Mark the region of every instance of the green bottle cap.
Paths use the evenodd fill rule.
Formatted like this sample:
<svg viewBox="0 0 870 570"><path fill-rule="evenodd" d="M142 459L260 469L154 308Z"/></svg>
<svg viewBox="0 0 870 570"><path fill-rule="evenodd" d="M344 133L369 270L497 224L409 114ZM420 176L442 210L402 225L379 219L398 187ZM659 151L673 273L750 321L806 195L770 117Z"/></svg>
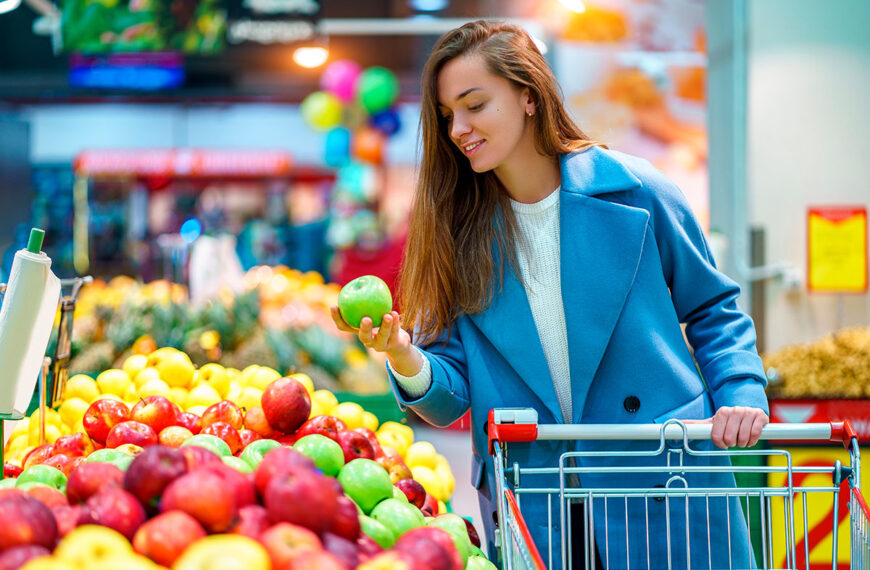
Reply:
<svg viewBox="0 0 870 570"><path fill-rule="evenodd" d="M38 254L41 250L45 233L44 230L37 228L32 228L31 231L27 247L27 251Z"/></svg>

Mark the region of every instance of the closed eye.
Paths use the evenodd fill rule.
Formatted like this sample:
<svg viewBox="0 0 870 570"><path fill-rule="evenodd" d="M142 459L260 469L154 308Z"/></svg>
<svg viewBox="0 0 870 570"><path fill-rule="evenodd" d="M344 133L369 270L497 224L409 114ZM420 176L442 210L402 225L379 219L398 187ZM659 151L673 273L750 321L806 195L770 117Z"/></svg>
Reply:
<svg viewBox="0 0 870 570"><path fill-rule="evenodd" d="M473 106L469 106L468 109L471 111L477 111L482 109L484 105L482 103Z"/></svg>

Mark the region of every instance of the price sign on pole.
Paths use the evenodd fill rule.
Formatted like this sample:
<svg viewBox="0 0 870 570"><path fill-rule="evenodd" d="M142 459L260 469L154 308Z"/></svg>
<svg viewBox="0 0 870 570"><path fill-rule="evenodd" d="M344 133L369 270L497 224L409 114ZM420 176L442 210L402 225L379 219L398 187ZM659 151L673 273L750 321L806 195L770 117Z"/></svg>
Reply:
<svg viewBox="0 0 870 570"><path fill-rule="evenodd" d="M807 228L808 258L808 288L811 293L866 293L868 289L868 262L867 211L865 207L813 207L808 209Z"/></svg>

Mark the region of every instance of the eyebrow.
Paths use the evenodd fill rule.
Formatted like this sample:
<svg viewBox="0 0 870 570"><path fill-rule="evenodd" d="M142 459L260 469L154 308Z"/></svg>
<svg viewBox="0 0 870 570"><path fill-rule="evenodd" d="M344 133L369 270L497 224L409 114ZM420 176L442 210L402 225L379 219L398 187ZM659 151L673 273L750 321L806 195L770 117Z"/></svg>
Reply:
<svg viewBox="0 0 870 570"><path fill-rule="evenodd" d="M468 89L459 94L455 99L457 102L472 92L483 89L479 87L472 87ZM438 106L444 107L447 106L440 102L438 102Z"/></svg>

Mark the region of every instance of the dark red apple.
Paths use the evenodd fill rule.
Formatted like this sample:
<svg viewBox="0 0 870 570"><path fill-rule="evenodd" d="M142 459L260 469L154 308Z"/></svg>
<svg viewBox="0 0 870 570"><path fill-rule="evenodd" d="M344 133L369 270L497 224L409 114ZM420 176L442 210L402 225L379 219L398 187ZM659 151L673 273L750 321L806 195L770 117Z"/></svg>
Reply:
<svg viewBox="0 0 870 570"><path fill-rule="evenodd" d="M469 538L472 544L478 548L481 548L481 542L477 531L473 525L471 521L464 517L462 518L465 523Z"/></svg>
<svg viewBox="0 0 870 570"><path fill-rule="evenodd" d="M287 447L277 447L267 452L254 472L256 487L261 496L265 495L266 489L268 484L275 475L289 473L296 470L303 470L314 471L315 465L311 459L291 448Z"/></svg>
<svg viewBox="0 0 870 570"><path fill-rule="evenodd" d="M218 474L206 468L200 468L189 472L174 480L164 491L160 506L162 512L177 510L185 512L194 518L210 533L221 533L230 528L238 515L235 493L227 492L225 479Z"/></svg>
<svg viewBox="0 0 870 570"><path fill-rule="evenodd" d="M430 494L426 493L424 501L424 505L420 509L423 514L430 517L435 516L439 514L439 510L438 501Z"/></svg>
<svg viewBox="0 0 870 570"><path fill-rule="evenodd" d="M90 438L96 442L105 443L110 431L114 426L130 419L130 411L126 404L120 401L112 399L100 399L93 402L86 411L82 421L84 429Z"/></svg>
<svg viewBox="0 0 870 570"><path fill-rule="evenodd" d="M263 503L267 510L271 521L276 522L288 522L306 527L319 534L328 529L338 509L338 496L333 486L327 482L327 477L313 471L297 469L288 473L280 473L275 475L268 484L264 497ZM269 453L264 457L264 462L268 459Z"/></svg>
<svg viewBox="0 0 870 570"><path fill-rule="evenodd" d="M369 428L360 426L355 428L352 430L360 433L364 435L371 445L374 452L374 456L377 457L384 455L383 451L375 433Z"/></svg>
<svg viewBox="0 0 870 570"><path fill-rule="evenodd" d="M82 507L79 505L67 506L61 505L51 509L57 524L58 532L58 538L63 538L77 526L78 520Z"/></svg>
<svg viewBox="0 0 870 570"><path fill-rule="evenodd" d="M354 569L359 565L359 555L355 539L352 541L329 532L322 533L322 540L324 549L341 561L345 568Z"/></svg>
<svg viewBox="0 0 870 570"><path fill-rule="evenodd" d="M125 473L123 481L123 488L129 492L139 500L149 513L157 513L159 500L166 487L177 478L187 472L188 468L186 459L182 453L176 449L160 445L152 445L144 449L132 462Z"/></svg>
<svg viewBox="0 0 870 570"><path fill-rule="evenodd" d="M338 497L338 508L330 523L328 531L349 540L355 541L360 536L360 527L358 511L356 504L341 491Z"/></svg>
<svg viewBox="0 0 870 570"><path fill-rule="evenodd" d="M282 377L270 383L265 389L261 399L262 407L269 425L278 430L287 434L292 433L297 429L309 418L311 407L310 397L305 387L295 379L288 377Z"/></svg>
<svg viewBox="0 0 870 570"><path fill-rule="evenodd" d="M16 478L23 470L22 466L12 463L8 462L4 462L4 478Z"/></svg>
<svg viewBox="0 0 870 570"><path fill-rule="evenodd" d="M413 556L416 562L415 569L426 570L463 570L464 566L462 559L449 533L441 528L433 527L419 527L407 531L401 535L393 546L393 550L405 552Z"/></svg>
<svg viewBox="0 0 870 570"><path fill-rule="evenodd" d="M119 488L106 488L93 495L85 502L79 515L78 524L96 524L112 528L131 540L138 529L146 519L146 513L140 502L131 494Z"/></svg>
<svg viewBox="0 0 870 570"><path fill-rule="evenodd" d="M132 541L134 550L163 566L170 567L187 547L198 540L206 536L206 532L195 518L181 511L170 511L158 515L143 524L137 531Z"/></svg>
<svg viewBox="0 0 870 570"><path fill-rule="evenodd" d="M9 493L0 497L0 525L0 552L14 547L33 544L53 549L57 534L57 525L51 510L38 500L23 493Z"/></svg>
<svg viewBox="0 0 870 570"><path fill-rule="evenodd" d="M407 478L395 481L394 486L401 490L408 499L409 502L421 509L423 508L425 502L426 492L422 485L414 479Z"/></svg>
<svg viewBox="0 0 870 570"><path fill-rule="evenodd" d="M344 454L345 464L355 459L361 458L374 460L374 450L365 435L353 430L338 432L338 442L341 447Z"/></svg>
<svg viewBox="0 0 870 570"><path fill-rule="evenodd" d="M86 502L90 497L103 489L121 487L125 472L111 463L96 462L90 463L86 462L71 471L67 483L66 491L69 502L74 505Z"/></svg>
<svg viewBox="0 0 870 570"><path fill-rule="evenodd" d="M50 555L51 551L44 546L38 545L24 545L11 548L0 554L0 570L16 570L24 565L33 558Z"/></svg>
<svg viewBox="0 0 870 570"><path fill-rule="evenodd" d="M140 422L130 420L119 423L112 427L106 439L106 448L115 448L124 444L132 444L144 448L158 443L158 438L156 432L149 426Z"/></svg>
<svg viewBox="0 0 870 570"><path fill-rule="evenodd" d="M178 407L166 397L158 395L151 395L142 399L134 405L130 413L131 419L149 426L158 434L167 427L177 425Z"/></svg>
<svg viewBox="0 0 870 570"><path fill-rule="evenodd" d="M360 535L356 541L359 555L360 563L365 562L383 550L383 549L374 539L363 533L360 533Z"/></svg>
<svg viewBox="0 0 870 570"><path fill-rule="evenodd" d="M223 422L229 424L237 431L243 428L244 416L240 408L234 403L228 400L223 400L210 406L202 413L201 420L203 428L216 422Z"/></svg>

